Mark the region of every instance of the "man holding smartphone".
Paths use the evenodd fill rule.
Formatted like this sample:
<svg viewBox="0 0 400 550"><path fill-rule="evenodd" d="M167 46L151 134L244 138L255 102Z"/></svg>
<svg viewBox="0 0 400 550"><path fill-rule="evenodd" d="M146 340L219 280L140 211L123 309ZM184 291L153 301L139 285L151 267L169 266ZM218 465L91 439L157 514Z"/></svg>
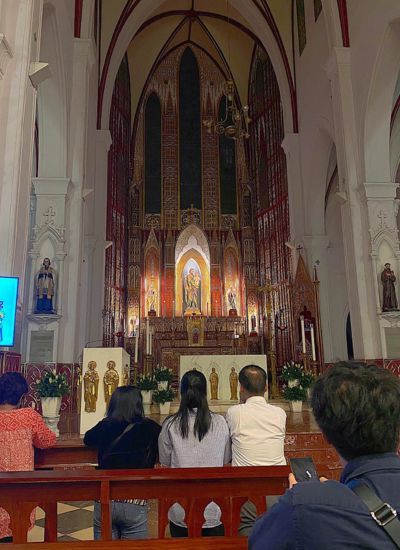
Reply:
<svg viewBox="0 0 400 550"><path fill-rule="evenodd" d="M318 378L313 389L311 403L315 418L324 435L340 455L344 468L340 481L326 480L323 484L319 481L296 482L294 475L290 476L291 488L281 497L276 505L256 522L249 540L249 550L305 548L309 550L352 548L375 549L386 550L400 547L396 541L396 532L400 534L400 522L397 516L400 511L400 459L398 455L400 428L400 380L388 371L373 365L338 363Z"/></svg>

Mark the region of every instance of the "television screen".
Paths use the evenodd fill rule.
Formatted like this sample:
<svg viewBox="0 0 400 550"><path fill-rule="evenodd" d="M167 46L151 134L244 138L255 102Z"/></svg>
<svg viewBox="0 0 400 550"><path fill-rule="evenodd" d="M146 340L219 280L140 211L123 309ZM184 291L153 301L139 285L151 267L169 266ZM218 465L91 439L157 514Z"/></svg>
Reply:
<svg viewBox="0 0 400 550"><path fill-rule="evenodd" d="M15 326L19 279L16 277L4 277L0 276L0 347L10 347L14 345L14 340Z"/></svg>

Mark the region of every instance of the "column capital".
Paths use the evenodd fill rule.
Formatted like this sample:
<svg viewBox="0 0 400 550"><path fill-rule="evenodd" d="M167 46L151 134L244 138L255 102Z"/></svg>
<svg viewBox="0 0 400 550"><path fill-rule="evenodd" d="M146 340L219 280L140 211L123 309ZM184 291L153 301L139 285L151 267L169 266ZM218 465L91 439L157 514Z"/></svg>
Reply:
<svg viewBox="0 0 400 550"><path fill-rule="evenodd" d="M391 200L395 199L396 195L396 190L398 186L399 188L399 183L393 182L365 182L364 184L365 192L367 200L375 199L384 200Z"/></svg>
<svg viewBox="0 0 400 550"><path fill-rule="evenodd" d="M37 196L67 196L69 190L70 182L70 178L32 178L32 183L34 187L36 197Z"/></svg>

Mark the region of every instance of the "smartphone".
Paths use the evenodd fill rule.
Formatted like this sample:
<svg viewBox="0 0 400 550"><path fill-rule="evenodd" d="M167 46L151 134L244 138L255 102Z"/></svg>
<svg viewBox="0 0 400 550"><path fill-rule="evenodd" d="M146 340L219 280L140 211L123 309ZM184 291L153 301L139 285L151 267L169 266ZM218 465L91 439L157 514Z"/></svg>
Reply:
<svg viewBox="0 0 400 550"><path fill-rule="evenodd" d="M314 462L312 457L303 457L301 458L291 458L290 461L291 470L295 477L298 482L314 480L318 480L319 479Z"/></svg>

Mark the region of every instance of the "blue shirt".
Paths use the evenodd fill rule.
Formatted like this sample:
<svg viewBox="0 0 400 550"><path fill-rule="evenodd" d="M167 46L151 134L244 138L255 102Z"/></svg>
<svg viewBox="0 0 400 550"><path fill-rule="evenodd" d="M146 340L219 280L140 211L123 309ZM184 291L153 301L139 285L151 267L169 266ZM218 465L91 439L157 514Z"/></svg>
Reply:
<svg viewBox="0 0 400 550"><path fill-rule="evenodd" d="M318 481L299 483L285 493L271 510L257 520L252 531L249 541L249 550L275 550L288 549L327 550L360 549L387 550L395 548L394 544L382 528L378 526L372 518L365 504L346 484L355 479L362 480L376 492L381 499L391 505L400 514L400 458L393 452L384 454L363 456L349 462L343 471L340 482L331 480L324 483Z"/></svg>

